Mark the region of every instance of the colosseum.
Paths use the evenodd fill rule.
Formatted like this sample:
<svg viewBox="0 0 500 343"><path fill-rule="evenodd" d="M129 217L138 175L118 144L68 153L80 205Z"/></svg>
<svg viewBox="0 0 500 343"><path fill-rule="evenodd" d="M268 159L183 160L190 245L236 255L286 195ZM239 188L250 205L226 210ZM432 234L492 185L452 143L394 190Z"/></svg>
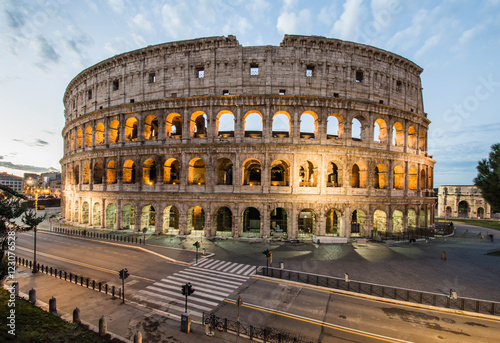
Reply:
<svg viewBox="0 0 500 343"><path fill-rule="evenodd" d="M430 122L424 111L420 75L423 69L401 56L367 45L316 36L285 35L279 46L241 46L234 36L204 38L160 44L117 55L84 70L70 82L64 95L65 116L64 137L62 214L66 221L76 225L117 230L147 231L158 234L202 237L264 238L299 240L320 239L324 242L340 242L387 233L400 233L433 225L436 198L433 189L434 161L427 151L427 135Z"/></svg>

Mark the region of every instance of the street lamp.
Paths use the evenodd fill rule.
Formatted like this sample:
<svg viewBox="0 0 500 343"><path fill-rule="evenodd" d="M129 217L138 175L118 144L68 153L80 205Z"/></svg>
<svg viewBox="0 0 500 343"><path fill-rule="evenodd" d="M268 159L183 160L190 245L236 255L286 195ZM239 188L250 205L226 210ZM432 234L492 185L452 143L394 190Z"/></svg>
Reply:
<svg viewBox="0 0 500 343"><path fill-rule="evenodd" d="M36 273L38 272L37 261L36 253L37 249L36 247L37 239L37 235L36 237L37 232L37 228L35 225L34 230L34 257L32 273ZM38 194L39 190L38 187L36 187L35 192L35 217L39 217L37 216L38 204Z"/></svg>

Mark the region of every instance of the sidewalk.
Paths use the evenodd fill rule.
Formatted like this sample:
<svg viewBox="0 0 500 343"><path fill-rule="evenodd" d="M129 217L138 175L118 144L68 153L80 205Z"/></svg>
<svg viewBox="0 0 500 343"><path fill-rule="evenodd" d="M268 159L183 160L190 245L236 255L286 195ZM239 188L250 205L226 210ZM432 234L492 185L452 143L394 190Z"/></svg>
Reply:
<svg viewBox="0 0 500 343"><path fill-rule="evenodd" d="M123 305L120 299L79 286L70 283L42 273L33 274L29 269L17 266L17 273L15 281L19 282L20 296L23 292L27 296L31 289L36 289L37 306L47 309L49 301L52 297L56 298L57 310L59 316L72 323L72 313L77 306L80 310L80 317L83 323L98 331L99 320L103 315L107 322L107 331L119 337L126 343L132 341L137 330L141 333L143 342L170 342L174 343L209 342L237 342L237 338L233 333L216 332L214 337L205 336L205 328L199 323L191 323L191 330L189 334L180 331L180 321L160 311L144 307L139 304L126 301ZM240 337L239 342L249 341Z"/></svg>

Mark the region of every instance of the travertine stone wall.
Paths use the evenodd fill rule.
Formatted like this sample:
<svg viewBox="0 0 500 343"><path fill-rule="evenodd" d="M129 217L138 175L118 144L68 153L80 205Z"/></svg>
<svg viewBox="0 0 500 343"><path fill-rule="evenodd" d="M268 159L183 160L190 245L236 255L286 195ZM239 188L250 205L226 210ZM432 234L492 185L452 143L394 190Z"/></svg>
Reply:
<svg viewBox="0 0 500 343"><path fill-rule="evenodd" d="M280 46L241 47L234 36L205 38L157 45L115 56L83 71L71 81L64 96L66 124L63 133L65 143L62 163L65 219L87 225L114 228L149 228L159 233L249 236L284 235L289 238L309 238L313 236L371 236L375 219L377 231L397 232L432 225L434 196L432 186L434 160L427 153L427 130L430 122L423 110L420 67L397 55L369 46L329 38L286 35Z"/></svg>

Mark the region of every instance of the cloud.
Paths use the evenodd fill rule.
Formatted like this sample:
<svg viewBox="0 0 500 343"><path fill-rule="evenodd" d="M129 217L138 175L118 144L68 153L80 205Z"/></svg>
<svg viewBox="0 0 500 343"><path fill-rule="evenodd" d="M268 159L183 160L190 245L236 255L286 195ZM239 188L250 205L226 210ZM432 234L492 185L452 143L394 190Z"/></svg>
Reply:
<svg viewBox="0 0 500 343"><path fill-rule="evenodd" d="M478 25L470 29L464 31L459 39L458 45L461 46L466 44L472 39L479 33L483 30L484 26L481 24Z"/></svg>
<svg viewBox="0 0 500 343"><path fill-rule="evenodd" d="M29 142L19 139L12 139L17 142L23 143L31 147L37 147L35 146L42 147L49 145L49 143L45 141L40 139L36 139L35 141Z"/></svg>
<svg viewBox="0 0 500 343"><path fill-rule="evenodd" d="M230 19L222 29L222 31L224 35L233 34L244 35L249 31L251 30L252 26L248 20L248 19L239 15L236 15L231 18ZM235 27L233 23L238 23Z"/></svg>
<svg viewBox="0 0 500 343"><path fill-rule="evenodd" d="M138 13L131 21L134 27L141 30L149 32L154 32L154 30L151 21L148 20L144 14L140 13Z"/></svg>
<svg viewBox="0 0 500 343"><path fill-rule="evenodd" d="M28 172L40 173L49 172L59 172L60 170L55 168L49 167L50 168L30 165L16 164L6 161L0 161L0 167Z"/></svg>
<svg viewBox="0 0 500 343"><path fill-rule="evenodd" d="M430 49L438 44L441 40L441 36L438 32L438 34L432 36L427 39L422 47L415 53L415 57L417 58L421 56L425 53Z"/></svg>
<svg viewBox="0 0 500 343"><path fill-rule="evenodd" d="M31 40L30 45L35 52L35 55L39 57L40 62L37 65L43 69L45 69L45 63L58 63L60 60L60 56L55 50L53 45L42 35L38 35Z"/></svg>
<svg viewBox="0 0 500 343"><path fill-rule="evenodd" d="M310 29L311 25L311 12L307 9L303 9L297 14L294 12L282 12L278 18L276 27L280 33L285 34L296 34L300 33L303 34L307 33Z"/></svg>
<svg viewBox="0 0 500 343"><path fill-rule="evenodd" d="M344 11L338 20L334 23L333 30L333 34L337 36L341 39L355 40L357 36L357 30L361 21L360 18L363 8L362 0L347 0L344 4Z"/></svg>
<svg viewBox="0 0 500 343"><path fill-rule="evenodd" d="M114 12L121 13L124 11L124 5L123 0L108 0L108 4Z"/></svg>

